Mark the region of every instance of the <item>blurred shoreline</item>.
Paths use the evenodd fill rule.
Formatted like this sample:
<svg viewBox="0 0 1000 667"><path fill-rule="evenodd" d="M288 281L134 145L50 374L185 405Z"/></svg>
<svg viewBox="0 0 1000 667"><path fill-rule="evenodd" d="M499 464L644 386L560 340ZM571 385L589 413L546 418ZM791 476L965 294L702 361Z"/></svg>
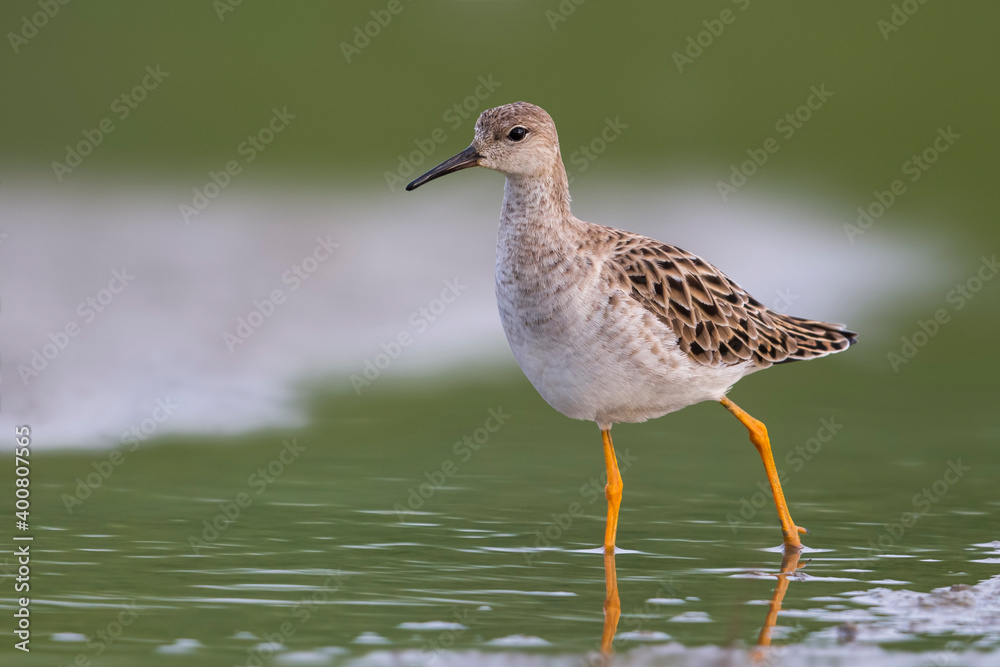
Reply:
<svg viewBox="0 0 1000 667"><path fill-rule="evenodd" d="M7 379L2 422L31 423L45 447L105 447L167 433L229 433L302 423L302 383L344 382L342 389L361 394L373 383L417 375L434 378L455 370L511 363L495 308L493 270L497 210L502 195L499 175L488 174L417 195L237 183L223 190L187 223L180 207L192 203L184 187L127 181L117 185L65 187L28 181L4 183L0 196L3 240L0 279L17 288L4 295L3 352ZM888 228L849 244L838 221L817 205L743 198L722 203L709 186L648 189L619 181L582 186L573 211L583 219L629 228L703 255L773 308L799 315L848 322L874 341L887 326L882 317L904 308L950 272L950 249L942 239L894 236ZM177 406L164 417L163 403Z"/></svg>

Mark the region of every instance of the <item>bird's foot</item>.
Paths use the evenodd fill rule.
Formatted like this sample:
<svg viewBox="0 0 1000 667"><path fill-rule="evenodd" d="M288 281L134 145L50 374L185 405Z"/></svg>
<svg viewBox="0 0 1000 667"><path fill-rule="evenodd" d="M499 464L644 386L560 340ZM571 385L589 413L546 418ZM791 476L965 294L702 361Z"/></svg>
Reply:
<svg viewBox="0 0 1000 667"><path fill-rule="evenodd" d="M785 540L783 543L783 554L790 554L799 552L803 551L804 547L800 540L796 539L792 540Z"/></svg>
<svg viewBox="0 0 1000 667"><path fill-rule="evenodd" d="M810 534L810 532L804 527L795 526L796 532L790 534L785 534L783 542L784 552L787 554L798 552L803 550L803 546L798 534Z"/></svg>

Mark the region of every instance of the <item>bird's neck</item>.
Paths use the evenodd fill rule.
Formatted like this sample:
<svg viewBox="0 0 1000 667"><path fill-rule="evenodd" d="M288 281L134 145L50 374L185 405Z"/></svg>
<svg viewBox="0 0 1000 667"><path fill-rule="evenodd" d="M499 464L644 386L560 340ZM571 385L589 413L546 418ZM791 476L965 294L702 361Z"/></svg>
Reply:
<svg viewBox="0 0 1000 667"><path fill-rule="evenodd" d="M562 288L563 281L551 280L547 277L563 273L566 260L574 256L579 246L579 222L571 215L567 176L561 158L551 168L542 174L529 177L507 175L498 235L496 276L498 298L502 301L520 296L545 293Z"/></svg>
<svg viewBox="0 0 1000 667"><path fill-rule="evenodd" d="M558 226L572 218L570 210L570 199L567 176L561 158L557 158L548 170L540 174L528 176L507 175L501 217L501 229L507 227L511 231L538 231Z"/></svg>

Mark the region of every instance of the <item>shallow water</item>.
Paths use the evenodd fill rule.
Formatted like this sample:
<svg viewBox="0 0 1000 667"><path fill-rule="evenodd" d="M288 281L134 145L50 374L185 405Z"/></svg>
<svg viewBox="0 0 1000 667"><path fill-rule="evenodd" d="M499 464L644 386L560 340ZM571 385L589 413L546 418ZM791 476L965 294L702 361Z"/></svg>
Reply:
<svg viewBox="0 0 1000 667"><path fill-rule="evenodd" d="M313 418L306 429L230 439L175 440L132 451L88 496L76 483L103 465L107 452L40 456L36 459L34 649L17 664L71 664L81 655L97 664L597 664L605 623L606 571L600 547L605 510L599 437L593 425L569 421L550 411L516 373L489 370L489 382L455 381L442 385L375 387L364 397L314 394L307 407ZM765 374L733 398L768 422L794 518L812 531L797 570L789 574L769 654L752 653L778 585L780 533L770 499L758 492L764 471L741 426L718 406L702 405L651 423L614 428L625 487L615 562L621 615L614 644L616 664L761 664L926 664L939 653L955 664L989 664L1000 656L1000 597L995 577L1000 565L995 482L1000 472L979 406L972 404L950 426L913 421L913 395L873 402L843 389L866 374L835 363L816 363L810 374L819 382L798 385L806 364ZM894 526L904 512L918 513L909 528ZM952 594L925 595L935 589L959 585ZM913 498L928 487L934 501Z"/></svg>

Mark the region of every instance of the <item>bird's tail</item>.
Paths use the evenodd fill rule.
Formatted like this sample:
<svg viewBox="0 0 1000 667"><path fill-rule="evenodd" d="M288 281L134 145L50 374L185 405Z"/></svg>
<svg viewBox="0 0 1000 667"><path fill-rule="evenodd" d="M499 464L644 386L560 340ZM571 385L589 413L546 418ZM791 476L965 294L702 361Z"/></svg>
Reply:
<svg viewBox="0 0 1000 667"><path fill-rule="evenodd" d="M844 325L811 320L772 312L770 314L779 328L795 341L797 349L781 361L775 363L784 363L815 358L843 351L857 342L857 333L846 329Z"/></svg>

